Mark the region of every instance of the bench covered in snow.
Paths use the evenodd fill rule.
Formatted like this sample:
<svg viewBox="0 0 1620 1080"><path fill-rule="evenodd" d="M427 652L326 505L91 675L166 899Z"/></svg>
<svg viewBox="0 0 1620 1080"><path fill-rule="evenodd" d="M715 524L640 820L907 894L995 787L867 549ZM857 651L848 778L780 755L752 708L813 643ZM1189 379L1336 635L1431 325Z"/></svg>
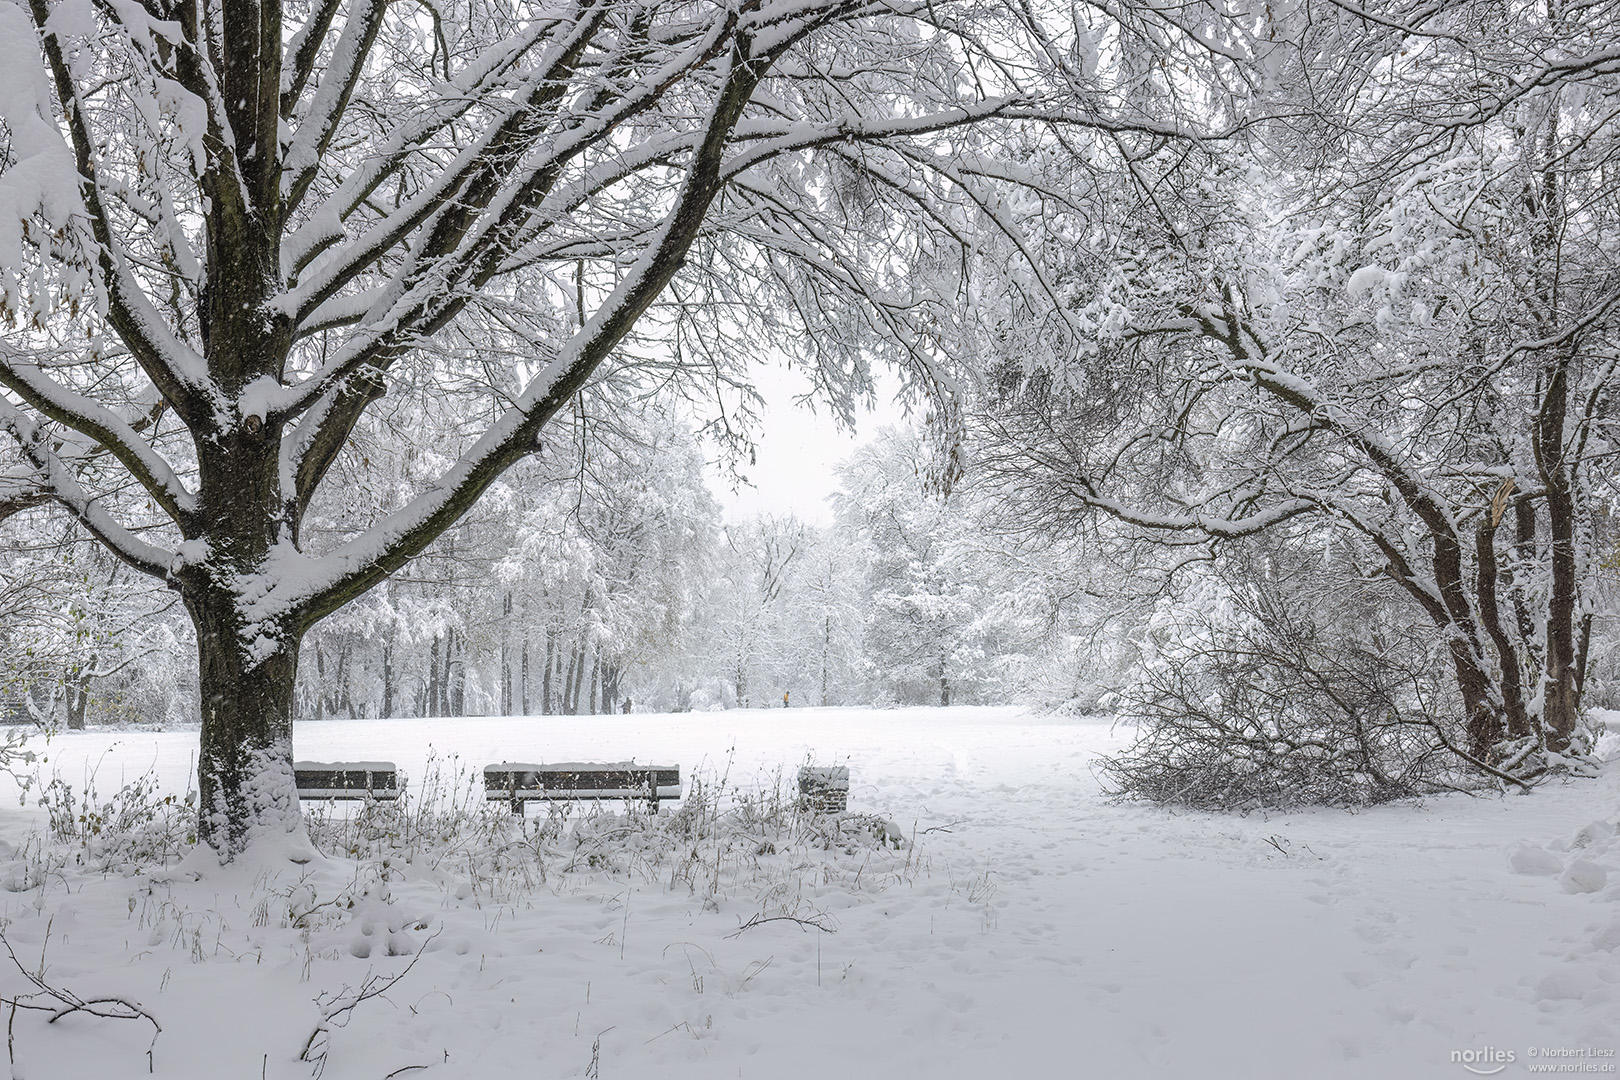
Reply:
<svg viewBox="0 0 1620 1080"><path fill-rule="evenodd" d="M328 763L309 761L294 762L295 781L299 799L354 800L393 800L399 797L398 776L395 763L386 761Z"/></svg>
<svg viewBox="0 0 1620 1080"><path fill-rule="evenodd" d="M525 802L535 800L562 800L647 799L656 813L660 800L681 798L679 766L636 765L632 762L608 763L559 763L547 765L509 762L484 767L484 782L487 800L510 801L514 813L521 813Z"/></svg>
<svg viewBox="0 0 1620 1080"><path fill-rule="evenodd" d="M849 786L849 771L847 766L825 767L804 766L799 769L798 776L799 799L802 805L811 812L825 814L838 814L846 812Z"/></svg>

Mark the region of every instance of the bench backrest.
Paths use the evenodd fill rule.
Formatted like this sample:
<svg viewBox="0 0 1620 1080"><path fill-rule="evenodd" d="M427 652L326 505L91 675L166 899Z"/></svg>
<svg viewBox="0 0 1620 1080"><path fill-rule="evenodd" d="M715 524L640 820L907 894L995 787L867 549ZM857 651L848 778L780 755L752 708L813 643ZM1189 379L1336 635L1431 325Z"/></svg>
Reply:
<svg viewBox="0 0 1620 1080"><path fill-rule="evenodd" d="M591 763L569 762L548 765L506 762L485 767L483 771L486 794L491 798L529 793L564 798L574 793L582 797L613 798L630 798L655 794L661 798L678 798L680 793L680 766L654 766L629 763Z"/></svg>
<svg viewBox="0 0 1620 1080"><path fill-rule="evenodd" d="M374 796L389 797L398 793L398 775L395 763L386 761L348 762L325 762L301 761L294 763L295 781L300 796L306 798L355 798L370 794Z"/></svg>
<svg viewBox="0 0 1620 1080"><path fill-rule="evenodd" d="M801 802L810 810L820 813L841 813L846 810L849 785L849 771L847 766L823 767L804 766L800 768L798 774L798 788Z"/></svg>

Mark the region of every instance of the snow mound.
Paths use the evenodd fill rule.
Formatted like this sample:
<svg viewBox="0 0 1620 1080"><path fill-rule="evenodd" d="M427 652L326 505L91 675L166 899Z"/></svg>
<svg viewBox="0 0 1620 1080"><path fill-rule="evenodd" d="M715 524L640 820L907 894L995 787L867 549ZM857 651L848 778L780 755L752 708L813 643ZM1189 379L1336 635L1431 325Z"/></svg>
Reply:
<svg viewBox="0 0 1620 1080"><path fill-rule="evenodd" d="M1600 891L1607 883L1608 874L1605 867L1586 859L1575 859L1560 877L1560 884L1567 893L1591 893Z"/></svg>
<svg viewBox="0 0 1620 1080"><path fill-rule="evenodd" d="M1510 866L1515 873L1531 875L1558 875L1564 868L1562 860L1539 845L1527 844L1522 846L1510 856Z"/></svg>
<svg viewBox="0 0 1620 1080"><path fill-rule="evenodd" d="M1617 834L1616 825L1601 819L1592 822L1578 830L1571 842L1571 846L1576 849L1596 848L1607 847Z"/></svg>
<svg viewBox="0 0 1620 1080"><path fill-rule="evenodd" d="M1587 968L1570 965L1559 969L1544 977L1538 985L1539 994L1545 1000L1564 1000L1581 1001L1589 995L1604 993L1606 987L1596 973Z"/></svg>
<svg viewBox="0 0 1620 1080"><path fill-rule="evenodd" d="M1620 949L1620 917L1617 917L1593 936L1592 943L1595 949L1612 952Z"/></svg>

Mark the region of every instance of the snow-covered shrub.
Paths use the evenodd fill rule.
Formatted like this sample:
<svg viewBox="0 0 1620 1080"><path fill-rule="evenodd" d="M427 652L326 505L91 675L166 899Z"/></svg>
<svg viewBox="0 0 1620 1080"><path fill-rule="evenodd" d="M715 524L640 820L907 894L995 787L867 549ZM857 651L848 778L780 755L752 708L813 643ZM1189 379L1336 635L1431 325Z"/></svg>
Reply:
<svg viewBox="0 0 1620 1080"><path fill-rule="evenodd" d="M197 819L194 794L181 798L171 794L158 794L156 775L150 771L125 784L104 799L99 793L94 772L89 774L78 788L64 780L59 774L41 786L37 804L47 812L49 839L76 849L74 857L78 863L105 871L130 871L163 865L182 856L197 843Z"/></svg>
<svg viewBox="0 0 1620 1080"><path fill-rule="evenodd" d="M1297 565L1260 560L1207 575L1179 599L1161 601L1142 641L1143 661L1116 703L1121 719L1139 725L1137 741L1102 765L1103 776L1117 794L1204 809L1288 808L1309 805L1365 805L1476 783L1483 777L1452 751L1464 743L1459 716L1432 643L1377 602L1376 595L1315 592L1306 603Z"/></svg>
<svg viewBox="0 0 1620 1080"><path fill-rule="evenodd" d="M37 769L33 768L40 755L34 745L42 731L38 726L30 724L18 724L5 727L0 735L0 770L11 774L19 785L25 802L28 792L37 779Z"/></svg>

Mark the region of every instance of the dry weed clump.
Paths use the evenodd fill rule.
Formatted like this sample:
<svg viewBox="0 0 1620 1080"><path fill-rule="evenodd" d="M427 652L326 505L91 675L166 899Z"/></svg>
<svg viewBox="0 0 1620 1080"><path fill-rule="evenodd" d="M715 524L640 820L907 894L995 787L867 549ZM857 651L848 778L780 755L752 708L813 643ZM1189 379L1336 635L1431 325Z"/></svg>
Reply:
<svg viewBox="0 0 1620 1080"><path fill-rule="evenodd" d="M502 801L485 801L479 776L454 759L432 759L418 782L406 782L397 801L313 806L306 814L310 838L320 852L371 867L380 881L422 873L438 875L457 899L498 904L515 904L538 889L597 891L616 882L686 891L708 902L735 895L754 895L777 915L798 913L804 893L840 882L874 891L916 872L909 843L895 823L869 814L818 814L805 807L780 770L749 785L734 784L727 770L701 769L691 776L679 806L655 815L638 802L542 802L520 818Z"/></svg>

